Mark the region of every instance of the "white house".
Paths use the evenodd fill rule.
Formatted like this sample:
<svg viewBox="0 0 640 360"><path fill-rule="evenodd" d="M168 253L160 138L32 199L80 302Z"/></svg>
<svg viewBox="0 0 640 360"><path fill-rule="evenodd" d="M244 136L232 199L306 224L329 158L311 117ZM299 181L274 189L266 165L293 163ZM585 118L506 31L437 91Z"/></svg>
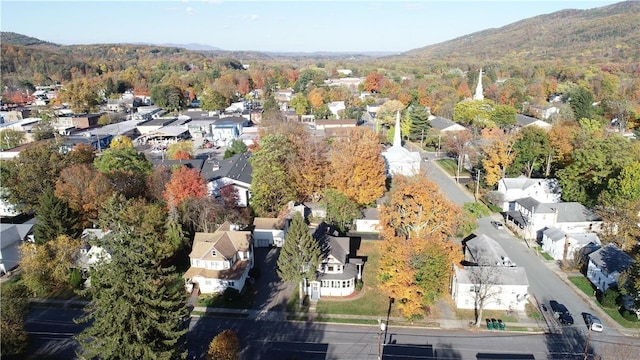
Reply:
<svg viewBox="0 0 640 360"><path fill-rule="evenodd" d="M4 274L7 272L12 270L20 264L20 258L19 247L24 241L28 239L32 232L33 224L10 224L0 223L0 274Z"/></svg>
<svg viewBox="0 0 640 360"><path fill-rule="evenodd" d="M591 244L601 245L599 237L596 233L566 233L558 228L552 227L542 231L542 250L551 256L555 260L570 260L575 258L577 252L585 246Z"/></svg>
<svg viewBox="0 0 640 360"><path fill-rule="evenodd" d="M335 101L327 104L330 111L337 119L341 119L340 118L339 112L345 110L346 108L344 101Z"/></svg>
<svg viewBox="0 0 640 360"><path fill-rule="evenodd" d="M609 288L617 284L620 274L632 265L634 261L629 255L615 246L611 243L589 254L589 260L587 268L587 277L591 282L599 291L604 292Z"/></svg>
<svg viewBox="0 0 640 360"><path fill-rule="evenodd" d="M498 188L496 192L500 201L496 205L501 207L503 211L510 211L515 209L515 200L530 197L542 203L557 203L561 201L561 189L557 179L533 179L522 175L515 178L501 178L498 183Z"/></svg>
<svg viewBox="0 0 640 360"><path fill-rule="evenodd" d="M367 208L362 211L363 216L360 218L354 220L355 229L354 230L358 232L373 233L379 233L379 209L376 207L372 208Z"/></svg>
<svg viewBox="0 0 640 360"><path fill-rule="evenodd" d="M350 238L346 237L337 237L326 234L323 231L324 227L319 227L314 236L319 241L320 247L323 251L323 258L321 263L318 268L318 274L315 280L310 281L306 291L312 301L315 301L324 296L342 297L350 295L355 291L356 281L362 278L362 259L350 257Z"/></svg>
<svg viewBox="0 0 640 360"><path fill-rule="evenodd" d="M601 217L577 202L542 203L531 197L529 197L515 200L514 210L505 212L506 222L511 225L515 232L527 239L533 239L540 240L542 237L542 230L553 227L557 228L567 233L581 233L598 232L601 230L603 222Z"/></svg>
<svg viewBox="0 0 640 360"><path fill-rule="evenodd" d="M92 267L102 261L110 262L111 256L105 248L99 245L102 239L110 233L110 231L104 231L100 229L84 229L81 236L81 240L82 242L76 262L77 266L85 273L89 273Z"/></svg>
<svg viewBox="0 0 640 360"><path fill-rule="evenodd" d="M391 177L397 175L413 176L420 172L421 160L420 152L412 152L402 146L400 131L401 131L400 122L400 113L397 112L393 144L391 147L382 153L386 163L387 172L387 176Z"/></svg>
<svg viewBox="0 0 640 360"><path fill-rule="evenodd" d="M6 188L0 187L0 217L14 217L21 214L21 212L17 210L15 206L4 199L3 197L9 195L7 194L8 190Z"/></svg>
<svg viewBox="0 0 640 360"><path fill-rule="evenodd" d="M241 154L237 154L229 158L221 160L209 159L205 161L202 167L201 174L207 182L207 187L210 195L216 197L220 196L220 191L224 186L231 185L237 190L239 196L238 205L243 207L247 207L250 197L250 190L252 179L252 167L249 161L251 154L249 151Z"/></svg>
<svg viewBox="0 0 640 360"><path fill-rule="evenodd" d="M451 290L455 306L460 309L476 309L476 296L483 293L485 298L483 306L483 310L512 310L523 311L528 301L528 281L524 267L489 266L470 266L461 268L454 266L454 272L451 283Z"/></svg>
<svg viewBox="0 0 640 360"><path fill-rule="evenodd" d="M254 227L253 234L254 243L255 247L269 247L273 246L278 247L282 247L285 239L288 226L288 220L280 218L271 218L255 217L253 223Z"/></svg>
<svg viewBox="0 0 640 360"><path fill-rule="evenodd" d="M552 126L551 124L542 120L536 119L536 118L520 114L516 114L516 118L518 125L522 128L530 126L536 126L544 130L549 130L553 127Z"/></svg>
<svg viewBox="0 0 640 360"><path fill-rule="evenodd" d="M192 250L190 254L190 267L184 275L186 290L190 292L197 290L201 293L213 294L222 292L229 287L241 291L248 277L249 270L254 266L253 238L250 231L233 231L231 223L225 222L214 233L205 233L199 232L195 234Z"/></svg>

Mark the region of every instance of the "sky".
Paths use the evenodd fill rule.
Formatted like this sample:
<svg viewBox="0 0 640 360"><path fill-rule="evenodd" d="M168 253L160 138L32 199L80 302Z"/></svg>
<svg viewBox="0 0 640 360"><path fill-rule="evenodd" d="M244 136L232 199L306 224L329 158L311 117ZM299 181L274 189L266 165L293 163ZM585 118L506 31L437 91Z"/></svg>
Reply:
<svg viewBox="0 0 640 360"><path fill-rule="evenodd" d="M527 1L516 0L504 1L434 1L424 0L412 1L374 0L318 1L298 0L294 1L256 0L164 0L62 1L0 0L0 29L63 45L121 43L182 44L196 43L232 51L297 52L329 51L334 52L375 52L398 53L446 41L482 30L501 27L524 19L565 9L590 9L616 3L621 1L559 1L549 0Z"/></svg>

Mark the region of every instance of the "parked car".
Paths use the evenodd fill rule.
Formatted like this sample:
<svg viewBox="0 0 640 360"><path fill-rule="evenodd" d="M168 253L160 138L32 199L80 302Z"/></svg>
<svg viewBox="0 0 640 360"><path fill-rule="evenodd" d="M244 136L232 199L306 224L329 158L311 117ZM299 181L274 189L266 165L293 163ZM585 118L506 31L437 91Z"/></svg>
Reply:
<svg viewBox="0 0 640 360"><path fill-rule="evenodd" d="M588 328L592 331L601 332L603 331L603 327L602 323L600 319L592 315L587 313L588 314L584 314L585 322Z"/></svg>
<svg viewBox="0 0 640 360"><path fill-rule="evenodd" d="M562 325L574 325L574 320L572 316L566 307L562 304L552 299L549 303L552 310L555 316Z"/></svg>
<svg viewBox="0 0 640 360"><path fill-rule="evenodd" d="M504 227L504 226L501 222L493 221L491 223L495 228L499 229L503 229Z"/></svg>

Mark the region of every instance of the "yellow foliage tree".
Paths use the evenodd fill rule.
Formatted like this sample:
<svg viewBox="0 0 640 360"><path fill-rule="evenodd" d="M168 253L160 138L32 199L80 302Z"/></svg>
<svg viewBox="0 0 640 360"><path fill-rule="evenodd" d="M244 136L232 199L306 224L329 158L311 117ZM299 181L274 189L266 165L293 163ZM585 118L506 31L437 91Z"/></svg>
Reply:
<svg viewBox="0 0 640 360"><path fill-rule="evenodd" d="M423 315L425 311L445 289L452 270L452 264L459 262L461 253L456 245L450 239L456 233L458 215L461 210L445 198L439 191L438 186L421 175L411 177L395 176L388 202L381 207L380 214L381 237L385 240L379 244L380 256L378 277L381 281L381 291L397 300L398 308L405 317L410 318Z"/></svg>
<svg viewBox="0 0 640 360"><path fill-rule="evenodd" d="M231 330L227 329L215 336L211 342L207 354L207 360L238 360L239 343L239 339L236 333Z"/></svg>
<svg viewBox="0 0 640 360"><path fill-rule="evenodd" d="M184 159L185 153L189 155L189 158L193 158L193 141L180 141L169 145L167 149L167 158L171 160L175 160L179 158Z"/></svg>
<svg viewBox="0 0 640 360"><path fill-rule="evenodd" d="M507 135L499 138L495 138L493 142L483 145L482 148L484 155L482 162L485 172L485 181L487 185L492 186L498 183L499 180L505 176L506 169L509 167L514 160L516 154L513 148L516 138L515 136L509 136Z"/></svg>
<svg viewBox="0 0 640 360"><path fill-rule="evenodd" d="M324 98L326 94L326 92L324 88L315 88L309 92L308 99L310 104L313 109L317 109L325 103Z"/></svg>
<svg viewBox="0 0 640 360"><path fill-rule="evenodd" d="M113 138L109 146L110 148L121 147L134 147L132 140L127 136L123 135L120 135Z"/></svg>
<svg viewBox="0 0 640 360"><path fill-rule="evenodd" d="M334 139L330 146L329 159L329 182L330 186L361 205L371 204L383 195L386 189L385 161L381 154L381 147L378 136L369 128L357 127L349 130L345 136Z"/></svg>

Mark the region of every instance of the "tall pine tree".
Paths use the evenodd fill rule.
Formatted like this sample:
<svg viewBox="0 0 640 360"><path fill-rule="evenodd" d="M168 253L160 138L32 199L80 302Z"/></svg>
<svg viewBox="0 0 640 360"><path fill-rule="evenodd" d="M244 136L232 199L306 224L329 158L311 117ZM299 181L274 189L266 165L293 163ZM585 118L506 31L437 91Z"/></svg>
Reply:
<svg viewBox="0 0 640 360"><path fill-rule="evenodd" d="M315 280L316 270L321 260L321 251L318 242L313 238L309 229L300 213L296 212L293 218L285 238L285 242L282 248L277 261L277 272L282 280L297 283L302 287L303 280ZM299 291L300 297L302 297L302 291Z"/></svg>
<svg viewBox="0 0 640 360"><path fill-rule="evenodd" d="M429 118L430 114L428 110L423 106L418 105L410 107L409 112L409 117L411 121L411 126L409 130L409 139L413 141L420 141L428 136L428 131L431 127Z"/></svg>
<svg viewBox="0 0 640 360"><path fill-rule="evenodd" d="M36 223L34 226L34 236L36 244L43 244L51 240L55 239L60 235L67 235L72 238L78 238L82 232L79 222L80 217L70 209L66 202L57 198L52 187L47 187L44 191L39 200L39 206L36 212Z"/></svg>
<svg viewBox="0 0 640 360"><path fill-rule="evenodd" d="M121 217L123 208L128 206L121 198L113 197L107 204L100 219L101 227L111 229L110 236L103 238L102 246L110 252L111 260L99 262L91 273L91 287L85 291L92 296L93 302L87 309L88 313L77 321L92 323L78 337L82 350L81 357L91 359L95 358L108 359L186 359L185 342L186 330L184 326L188 311L186 304L187 296L183 286L183 282L174 269L162 266L163 255L154 250L155 235L147 231L140 231ZM161 232L165 229L157 229Z"/></svg>

